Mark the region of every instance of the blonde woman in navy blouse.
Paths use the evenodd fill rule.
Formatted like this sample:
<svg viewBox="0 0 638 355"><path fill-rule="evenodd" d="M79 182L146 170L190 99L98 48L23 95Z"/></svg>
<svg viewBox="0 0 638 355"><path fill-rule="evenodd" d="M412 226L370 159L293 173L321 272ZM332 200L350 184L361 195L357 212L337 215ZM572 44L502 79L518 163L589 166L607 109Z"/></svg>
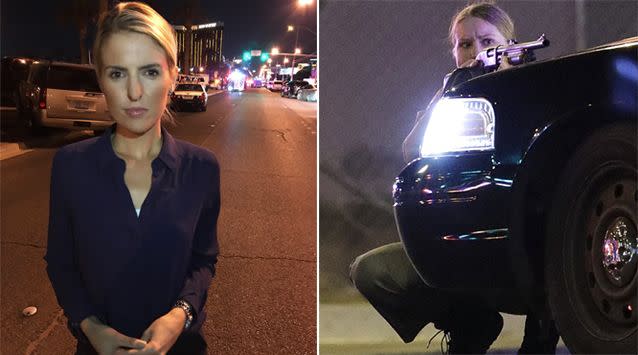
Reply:
<svg viewBox="0 0 638 355"><path fill-rule="evenodd" d="M208 288L214 274L218 251L216 228L220 205L218 164L212 152L173 138L162 126L162 118L171 118L167 111L168 95L177 77L176 58L177 49L172 27L156 11L144 4L132 2L119 4L101 18L93 50L97 76L115 124L101 136L64 147L55 154L52 168L48 246L46 257L47 271L58 300L69 321L69 328L78 339L77 354L206 354L206 343L201 334Z"/></svg>

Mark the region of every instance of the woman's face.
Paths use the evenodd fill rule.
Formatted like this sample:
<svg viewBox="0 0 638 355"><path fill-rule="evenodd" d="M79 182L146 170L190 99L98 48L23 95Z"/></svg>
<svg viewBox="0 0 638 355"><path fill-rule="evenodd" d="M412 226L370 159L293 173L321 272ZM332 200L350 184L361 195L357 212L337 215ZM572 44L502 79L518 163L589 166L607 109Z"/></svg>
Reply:
<svg viewBox="0 0 638 355"><path fill-rule="evenodd" d="M118 32L109 36L103 44L101 54L103 66L100 78L100 84L105 96L110 113L120 127L138 135L146 133L158 124L167 105L168 93L174 81L174 76L168 68L168 62L164 51L148 36L133 32Z"/></svg>
<svg viewBox="0 0 638 355"><path fill-rule="evenodd" d="M457 23L454 29L454 43L453 54L455 58L457 67L461 67L466 62L475 58L479 52L487 48L499 45L507 45L507 40L495 26L488 22L479 18L470 16Z"/></svg>

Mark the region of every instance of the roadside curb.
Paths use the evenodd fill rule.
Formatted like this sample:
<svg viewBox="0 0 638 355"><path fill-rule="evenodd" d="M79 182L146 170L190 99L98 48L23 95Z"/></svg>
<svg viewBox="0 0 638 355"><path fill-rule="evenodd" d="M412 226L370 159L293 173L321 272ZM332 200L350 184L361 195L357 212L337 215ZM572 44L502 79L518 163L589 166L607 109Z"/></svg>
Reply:
<svg viewBox="0 0 638 355"><path fill-rule="evenodd" d="M82 130L73 130L71 131L66 131L54 132L50 135L41 137L33 137L23 142L14 143L4 142L0 142L0 161L4 160L28 153L34 150L32 147L36 147L44 145L51 146L58 145L65 140L74 140L84 135L93 135L92 131Z"/></svg>
<svg viewBox="0 0 638 355"><path fill-rule="evenodd" d="M220 94L224 92L224 90L217 90L219 91L215 91L209 94L207 91L207 96L209 97Z"/></svg>
<svg viewBox="0 0 638 355"><path fill-rule="evenodd" d="M14 157L25 153L31 150L30 149L22 148L19 143L8 143L0 142L0 161Z"/></svg>

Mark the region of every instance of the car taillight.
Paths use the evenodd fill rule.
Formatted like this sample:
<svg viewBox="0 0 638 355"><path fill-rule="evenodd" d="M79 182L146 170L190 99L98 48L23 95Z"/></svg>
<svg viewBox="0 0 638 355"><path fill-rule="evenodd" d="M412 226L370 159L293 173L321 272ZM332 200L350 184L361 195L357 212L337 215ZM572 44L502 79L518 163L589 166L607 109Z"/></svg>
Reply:
<svg viewBox="0 0 638 355"><path fill-rule="evenodd" d="M46 88L42 88L40 93L39 108L41 109L45 109L46 107Z"/></svg>

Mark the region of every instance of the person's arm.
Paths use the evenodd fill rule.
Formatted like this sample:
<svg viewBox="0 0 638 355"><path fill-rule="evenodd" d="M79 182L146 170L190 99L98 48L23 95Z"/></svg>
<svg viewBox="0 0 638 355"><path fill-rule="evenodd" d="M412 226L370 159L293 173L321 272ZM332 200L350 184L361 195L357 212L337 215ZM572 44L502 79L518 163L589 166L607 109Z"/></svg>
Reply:
<svg viewBox="0 0 638 355"><path fill-rule="evenodd" d="M215 266L219 251L217 239L217 222L220 210L220 185L219 166L216 160L212 158L210 164L211 171L209 175L209 187L196 227L193 241L192 254L188 272L182 289L178 296L178 300L182 300L188 303L192 307L193 313L193 321L197 320L197 315L201 313L205 305L205 301L204 297L215 274Z"/></svg>
<svg viewBox="0 0 638 355"><path fill-rule="evenodd" d="M69 154L61 150L54 156L51 173L49 222L47 251L44 258L47 263L47 272L58 301L68 319L68 326L72 333L79 341L88 342L101 353L111 353L119 348L128 348L141 349L147 344L138 339L128 337L118 332L101 321L99 313L90 300L81 275L76 263L76 252L72 224L72 215L69 203L70 198L69 189L71 182L71 177L74 173Z"/></svg>
<svg viewBox="0 0 638 355"><path fill-rule="evenodd" d="M61 150L54 156L51 174L49 210L49 220L47 250L44 258L47 263L47 272L58 301L68 319L70 329L78 339L84 339L80 327L80 322L91 316L99 316L91 302L79 271L75 262L76 258L76 253L72 227L72 217L69 204L69 191L70 177L73 173L68 154Z"/></svg>

